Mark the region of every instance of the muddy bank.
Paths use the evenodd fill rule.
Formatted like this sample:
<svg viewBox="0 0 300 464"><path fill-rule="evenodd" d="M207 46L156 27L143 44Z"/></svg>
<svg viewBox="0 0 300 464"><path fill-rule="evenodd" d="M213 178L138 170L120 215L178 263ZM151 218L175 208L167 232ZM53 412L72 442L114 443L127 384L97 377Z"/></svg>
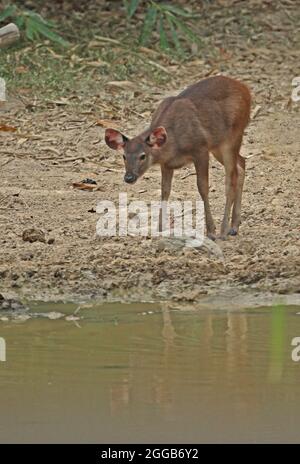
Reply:
<svg viewBox="0 0 300 464"><path fill-rule="evenodd" d="M133 187L127 187L123 182L122 160L107 151L102 141L94 148L85 147L83 152L92 153L93 159L83 163L61 164L59 158L50 161L35 157L32 153L41 153L41 143L32 144L32 151L26 154L20 150L20 156L12 157L2 168L3 181L0 190L1 253L0 270L0 292L32 299L76 299L84 296L110 300L126 295L126 299L197 301L207 294L218 294L221 289L230 288L284 294L300 292L299 266L300 262L299 233L299 144L296 119L289 112L255 119L250 125L242 152L247 158L247 177L243 200L242 223L239 236L216 242L220 253L212 253L204 249L162 247L159 239L128 237L100 238L96 236L96 225L99 217L95 211L98 201L106 199L117 201L119 192L126 191L129 199L150 201L159 198L160 172L154 168ZM196 179L189 167L176 172L172 196L174 200L197 199ZM211 167L211 204L218 225L222 215L224 199L223 190L224 176L222 167L212 160ZM88 177L97 181L94 191L83 191L72 188L72 183ZM100 137L101 129L92 126L85 141L91 145ZM15 136L7 135L1 139L18 153ZM68 132L58 134L55 128L56 137L66 145ZM42 137L48 139L54 135L41 128Z"/></svg>
<svg viewBox="0 0 300 464"><path fill-rule="evenodd" d="M243 200L242 223L239 236L216 242L219 253L213 253L205 249L161 246L161 240L141 237L96 237L96 225L99 217L95 211L98 200L109 199L117 202L120 190L127 192L129 200L138 199L149 201L159 198L160 172L154 168L132 188L123 183L122 160L107 151L102 141L92 149L88 146L84 148L84 153L92 153L93 159L84 163L63 165L59 159L44 160L32 154L42 153L40 143L32 144L32 151L27 155L17 148L15 137L10 135L3 136L5 145L11 144L18 155L1 167L3 180L0 190L1 253L0 270L0 291L4 293L32 299L77 299L85 296L109 301L113 299L197 301L205 295L218 294L220 290L230 288L279 294L300 293L299 267L300 263L299 232L299 144L296 119L289 112L255 119L250 125L242 152L247 158L247 177ZM172 200L197 199L196 179L189 167L175 173ZM212 160L211 167L211 204L218 225L222 215L224 199L223 190L224 176L222 167ZM97 181L94 191L83 191L72 188L72 183L88 177ZM98 139L102 129L92 127L85 141L91 145ZM56 137L65 144L70 143L68 131L58 134L55 128ZM41 137L48 139L55 135L44 129L40 128ZM37 121L42 124L42 114Z"/></svg>
<svg viewBox="0 0 300 464"><path fill-rule="evenodd" d="M148 201L159 198L159 172L154 168L133 187L126 187L123 183L122 161L108 154L105 161L64 166L52 164L29 156L17 157L2 167L3 182L0 188L1 255L0 270L0 290L4 292L32 299L50 299L92 297L108 300L124 295L129 299L196 301L206 294L218 293L222 289L230 287L237 289L277 293L300 293L299 267L300 263L299 234L299 145L292 141L297 133L296 122L288 113L257 121L250 125L243 151L247 158L247 178L245 187L240 235L216 243L220 253L211 253L206 250L183 247L175 249L161 245L159 239L132 237L99 238L95 235L98 216L95 212L97 202L102 199L118 200L119 191L127 191L129 200L142 199ZM172 198L180 200L198 198L194 177L187 168L176 172ZM220 221L223 208L223 169L212 160L211 173L211 201L215 218ZM72 182L91 177L97 181L97 189L88 192L72 189ZM93 127L90 142L99 136L99 129ZM101 143L96 150L97 157L107 150ZM276 148L276 154L266 145L266 140ZM37 236L30 240L33 228Z"/></svg>

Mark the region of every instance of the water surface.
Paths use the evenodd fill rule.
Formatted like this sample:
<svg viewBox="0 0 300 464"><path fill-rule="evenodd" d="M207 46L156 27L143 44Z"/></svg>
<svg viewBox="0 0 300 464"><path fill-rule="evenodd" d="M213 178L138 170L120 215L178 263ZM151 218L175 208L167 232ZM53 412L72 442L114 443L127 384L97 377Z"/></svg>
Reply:
<svg viewBox="0 0 300 464"><path fill-rule="evenodd" d="M292 360L292 339L300 336L300 308L295 306L233 311L173 311L167 305L147 304L109 304L83 309L78 314L84 317L80 321L53 320L39 317L23 322L0 322L0 336L6 341L6 362L0 362L0 442L49 442L150 443L265 442L299 442L300 430L300 363ZM32 308L35 312L60 311L72 313L75 307L71 305L36 305Z"/></svg>

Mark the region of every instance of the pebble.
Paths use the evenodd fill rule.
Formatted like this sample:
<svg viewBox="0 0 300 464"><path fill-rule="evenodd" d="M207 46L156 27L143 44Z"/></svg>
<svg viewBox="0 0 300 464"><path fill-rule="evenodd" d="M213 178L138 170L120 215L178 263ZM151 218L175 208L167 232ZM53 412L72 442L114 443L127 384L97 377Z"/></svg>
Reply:
<svg viewBox="0 0 300 464"><path fill-rule="evenodd" d="M38 241L44 243L46 242L45 233L43 230L35 228L24 229L22 236L23 241L33 243Z"/></svg>

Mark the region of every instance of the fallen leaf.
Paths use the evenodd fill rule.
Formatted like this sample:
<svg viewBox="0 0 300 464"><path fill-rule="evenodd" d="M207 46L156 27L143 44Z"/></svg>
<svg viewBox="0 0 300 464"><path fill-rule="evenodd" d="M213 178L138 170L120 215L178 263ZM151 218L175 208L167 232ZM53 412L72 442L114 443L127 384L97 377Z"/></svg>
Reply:
<svg viewBox="0 0 300 464"><path fill-rule="evenodd" d="M102 60L98 60L96 61L92 61L86 62L86 65L94 67L108 66L110 64Z"/></svg>
<svg viewBox="0 0 300 464"><path fill-rule="evenodd" d="M106 128L117 128L120 123L120 121L113 121L109 119L98 119L95 124L98 126Z"/></svg>
<svg viewBox="0 0 300 464"><path fill-rule="evenodd" d="M261 105L257 105L254 109L251 116L251 119L255 119L258 115L261 109Z"/></svg>
<svg viewBox="0 0 300 464"><path fill-rule="evenodd" d="M115 87L127 90L128 89L135 89L136 86L137 85L130 81L111 81L107 83L107 86Z"/></svg>
<svg viewBox="0 0 300 464"><path fill-rule="evenodd" d="M21 145L28 141L28 139L26 138L21 138L17 141L17 145Z"/></svg>
<svg viewBox="0 0 300 464"><path fill-rule="evenodd" d="M16 73L27 73L29 69L28 68L27 66L21 66L23 65L16 67L15 70Z"/></svg>
<svg viewBox="0 0 300 464"><path fill-rule="evenodd" d="M73 188L75 188L81 190L93 191L95 188L95 186L93 185L80 182L75 182L72 184Z"/></svg>
<svg viewBox="0 0 300 464"><path fill-rule="evenodd" d="M48 103L50 103L60 106L68 105L69 104L69 100L66 98L62 98L59 100L48 100Z"/></svg>
<svg viewBox="0 0 300 464"><path fill-rule="evenodd" d="M10 132L14 132L18 129L16 127L5 125L0 125L0 131Z"/></svg>

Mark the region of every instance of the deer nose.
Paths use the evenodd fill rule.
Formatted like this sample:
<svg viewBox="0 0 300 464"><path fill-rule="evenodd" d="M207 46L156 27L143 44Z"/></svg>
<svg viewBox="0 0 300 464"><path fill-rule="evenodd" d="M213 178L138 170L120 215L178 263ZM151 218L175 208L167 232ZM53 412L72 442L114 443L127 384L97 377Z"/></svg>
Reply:
<svg viewBox="0 0 300 464"><path fill-rule="evenodd" d="M133 183L137 180L137 176L135 174L127 173L129 174L125 174L124 179L125 182L128 183Z"/></svg>

